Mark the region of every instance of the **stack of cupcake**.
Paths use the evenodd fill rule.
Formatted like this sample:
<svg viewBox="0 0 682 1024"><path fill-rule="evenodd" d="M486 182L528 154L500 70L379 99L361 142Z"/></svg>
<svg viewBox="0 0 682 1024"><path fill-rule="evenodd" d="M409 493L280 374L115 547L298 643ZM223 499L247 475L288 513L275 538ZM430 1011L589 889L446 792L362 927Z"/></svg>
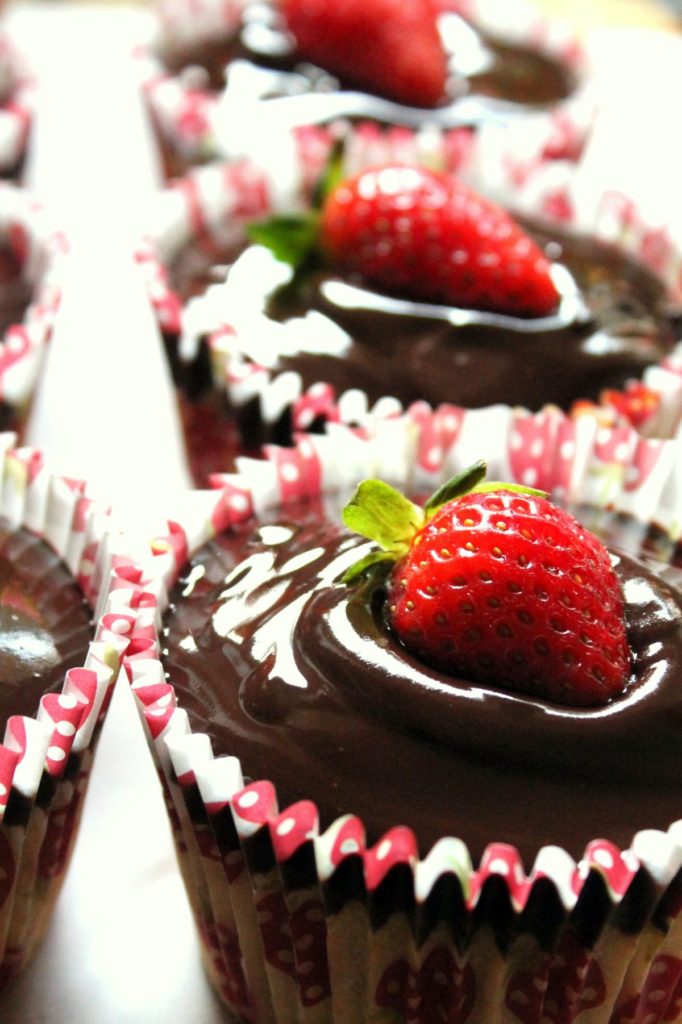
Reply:
<svg viewBox="0 0 682 1024"><path fill-rule="evenodd" d="M679 341L679 250L670 234L646 220L631 201L608 187L585 190L577 160L586 137L573 116L576 100L543 93L556 78L538 69L552 52L555 69L576 86L579 49L531 10L490 4L415 4L390 14L381 6L282 3L186 6L177 1L160 6L157 51L166 62L163 88L188 82L211 108L211 137L183 163L201 161L221 148L240 155L194 170L170 184L159 205L160 216L136 255L146 274L173 373L194 477L200 482L266 441L289 443L296 431L332 421L360 424L420 400L476 408L502 403L537 410L550 403L567 412L599 406L607 422L632 423L657 437L674 433L682 408ZM325 208L335 203L329 166L342 146L333 175L353 179L358 210L371 198L375 208L331 256L324 234ZM448 202L467 209L438 253L425 231L417 248L410 240L425 212L412 207L421 188L425 207L443 200L453 173L463 182ZM545 303L519 302L512 278L528 276L541 254L555 288ZM291 240L253 224L273 214L285 219L295 213L307 248L282 253ZM493 198L523 217L525 263L517 259L504 233L517 231L502 212L494 214L477 193ZM422 164L444 176L398 186L389 164ZM391 245L405 250L399 277L395 259L376 275L377 253ZM178 124L160 139L165 156L183 150ZM436 284L432 265L458 259L449 283ZM374 253L359 260L360 232L374 231ZM158 129L162 117L151 90L151 112ZM383 174L356 179L361 170L379 168ZM396 39L410 36L414 48L398 48ZM446 216L429 231L444 232ZM420 281L408 268L422 263ZM467 245L456 243L461 229L467 233ZM311 238L315 217L323 230Z"/></svg>
<svg viewBox="0 0 682 1024"><path fill-rule="evenodd" d="M682 643L682 278L679 244L606 181L585 190L581 161L591 113L587 62L576 40L517 0L229 0L162 0L156 44L137 58L167 180L135 255L168 357L196 489L167 504L161 527L136 522L120 537L82 484L47 475L40 456L6 436L0 488L0 613L7 618L6 682L18 681L24 703L7 698L5 743L0 749L0 981L23 968L43 932L69 856L97 738L119 666L131 690L158 775L207 973L231 1021L241 1024L662 1024L682 1018L682 826L680 774ZM0 215L10 323L28 306L24 328L9 327L0 367L3 406L26 405L35 338L56 312L50 295L31 306L21 267L43 276L45 259L23 220ZM28 668L14 655L29 648Z"/></svg>
<svg viewBox="0 0 682 1024"><path fill-rule="evenodd" d="M186 5L176 0L160 7L160 34L145 89L168 175L197 166L164 188L153 227L136 252L166 347L196 482L210 485L134 555L142 593L161 594L162 625L154 645L125 664L160 775L208 975L237 1021L432 1022L671 1021L679 1019L681 841L677 763L682 631L682 461L676 434L682 421L679 245L606 181L585 191L577 166L585 139L574 112L585 97L576 51L528 11L493 3L314 3ZM482 483L481 458L496 484ZM547 502L577 510L579 522Z"/></svg>

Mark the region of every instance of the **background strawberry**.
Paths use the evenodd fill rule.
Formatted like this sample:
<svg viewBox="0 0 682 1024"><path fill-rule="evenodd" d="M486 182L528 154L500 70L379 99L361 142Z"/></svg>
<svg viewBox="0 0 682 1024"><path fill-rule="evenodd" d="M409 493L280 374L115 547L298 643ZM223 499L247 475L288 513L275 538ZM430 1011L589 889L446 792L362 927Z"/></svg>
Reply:
<svg viewBox="0 0 682 1024"><path fill-rule="evenodd" d="M408 105L433 107L446 97L447 59L437 27L437 8L432 0L302 0L281 0L281 5L288 27L295 39L300 55L342 79L344 85L355 87Z"/></svg>
<svg viewBox="0 0 682 1024"><path fill-rule="evenodd" d="M428 664L465 678L574 705L601 705L625 688L630 676L630 659L621 593L607 550L576 519L536 492L506 484L480 484L485 469L479 464L437 493L422 511L398 494L386 501L385 485L373 480L364 483L344 512L346 524L377 541L384 550L373 553L350 572L349 579L378 562L395 561L387 586L388 621L406 648Z"/></svg>
<svg viewBox="0 0 682 1024"><path fill-rule="evenodd" d="M540 249L504 211L452 176L423 168L395 166L366 171L334 189L322 210L321 229L322 247L332 263L357 272L366 279L424 299L529 316L543 316L557 306L558 294L550 275L550 263Z"/></svg>
<svg viewBox="0 0 682 1024"><path fill-rule="evenodd" d="M551 277L551 265L543 253L506 212L452 176L415 166L388 165L365 171L332 187L319 212L279 218L252 227L251 237L270 247L279 258L301 267L312 260L314 251L333 267L358 275L361 279L404 297L529 317L549 315L557 306L560 297Z"/></svg>

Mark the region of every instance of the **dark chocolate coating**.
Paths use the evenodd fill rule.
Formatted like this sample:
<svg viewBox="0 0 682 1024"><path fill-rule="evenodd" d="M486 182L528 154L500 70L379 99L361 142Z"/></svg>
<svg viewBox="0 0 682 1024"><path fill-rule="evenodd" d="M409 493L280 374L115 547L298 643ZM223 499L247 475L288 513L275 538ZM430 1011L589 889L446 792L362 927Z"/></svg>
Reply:
<svg viewBox="0 0 682 1024"><path fill-rule="evenodd" d="M64 563L46 543L26 529L9 530L5 521L0 519L0 738L10 715L35 715L42 694L61 691L67 669L83 665L92 635L91 614L82 592Z"/></svg>
<svg viewBox="0 0 682 1024"><path fill-rule="evenodd" d="M444 306L442 319L388 311L389 298L373 293L387 308L374 311L342 307L333 300L330 288L340 277L324 270L309 273L298 285L263 294L266 285L254 275L252 303L254 310L265 304L267 315L282 322L316 310L349 334L350 342L340 353L329 354L324 331L307 331L300 351L278 357L274 370L299 372L305 388L320 381L332 383L338 395L351 388L361 388L372 402L387 394L406 404L423 399L434 405L447 402L475 409L500 402L536 410L548 402L567 410L578 399L596 400L604 388L622 388L628 380L641 377L646 367L661 360L674 346L678 332L664 311L664 287L645 267L613 246L594 239L532 224L528 230L554 261L567 267L581 291L591 317L539 332L529 320L517 319L514 326L502 328L469 324L454 327L447 319L449 308ZM233 259L233 252L210 256L194 248L181 254L171 270L171 282L184 298L198 293L226 272L215 266ZM176 380L192 399L211 386L208 362L201 374L199 362L190 369L175 360Z"/></svg>
<svg viewBox="0 0 682 1024"><path fill-rule="evenodd" d="M23 274L20 262L9 247L0 247L0 339L11 325L21 323L32 298L32 286ZM13 430L20 430L22 425L19 411L15 407L4 401L0 401L0 431Z"/></svg>
<svg viewBox="0 0 682 1024"><path fill-rule="evenodd" d="M272 779L278 789L280 808L303 798L317 802L323 827L349 811L363 818L371 842L392 826L404 823L415 830L422 854L442 835L459 835L477 859L489 841L513 842L529 868L540 846L557 843L578 858L589 840L603 837L625 847L639 828L669 826L682 809L682 692L682 592L657 573L656 563L622 553L613 556L624 594L634 673L625 691L602 708L576 709L471 683L429 669L408 654L384 623L382 587L369 583L345 587L338 577L369 546L313 505L284 512L216 539L197 554L172 596L165 637L167 674L195 728L209 733L215 752L239 755L247 777ZM618 538L636 547L632 534ZM666 570L680 584L682 573Z"/></svg>
<svg viewBox="0 0 682 1024"><path fill-rule="evenodd" d="M21 323L32 298L32 287L30 282L23 273L22 265L13 251L6 247L0 247L0 337L11 324Z"/></svg>
<svg viewBox="0 0 682 1024"><path fill-rule="evenodd" d="M488 99L492 111L500 100L513 105L539 107L556 103L569 97L576 88L575 76L569 67L536 48L507 42L471 26L458 48L456 40L443 40L451 70L451 76L439 108L445 119L439 122L445 125L451 112L454 124L458 114L456 101L466 94ZM274 4L246 4L241 28L232 39L217 39L189 47L166 48L162 55L169 70L177 72L191 65L205 68L210 88L219 91L224 87L225 74L232 62L241 60L282 73L273 95L300 95L301 91L320 92L354 89L355 83L349 80L341 81L301 58ZM477 55L473 65L462 52L463 45L470 51L474 40ZM368 96L365 117L373 118L372 97Z"/></svg>

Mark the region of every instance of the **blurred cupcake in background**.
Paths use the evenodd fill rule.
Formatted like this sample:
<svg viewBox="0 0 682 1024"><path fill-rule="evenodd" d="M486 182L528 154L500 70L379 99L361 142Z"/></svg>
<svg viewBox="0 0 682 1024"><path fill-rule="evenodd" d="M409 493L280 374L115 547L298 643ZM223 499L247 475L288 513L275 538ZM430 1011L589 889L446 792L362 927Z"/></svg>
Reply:
<svg viewBox="0 0 682 1024"><path fill-rule="evenodd" d="M368 6L349 0L332 5L283 2L187 3L183 0L165 0L157 6L158 36L154 46L140 54L143 87L167 175L178 175L194 164L258 147L272 126L328 123L340 118L413 128L430 125L445 130L474 125L490 157L514 150L572 160L580 155L592 117L592 105L588 98L586 57L574 36L525 3L472 0L421 0L407 4L386 0Z"/></svg>
<svg viewBox="0 0 682 1024"><path fill-rule="evenodd" d="M45 211L34 197L11 184L0 185L0 327L2 334L0 345L0 430L16 430L21 436L26 425L34 389L37 383L61 297L62 263L68 248L64 235L54 227Z"/></svg>
<svg viewBox="0 0 682 1024"><path fill-rule="evenodd" d="M0 27L0 178L17 182L21 181L27 156L33 115L35 83L26 63L19 53L6 29Z"/></svg>
<svg viewBox="0 0 682 1024"><path fill-rule="evenodd" d="M300 269L290 267L281 235L261 226L270 214L283 214L283 225L298 251L316 219L313 196L335 136L294 137L291 146L279 148L280 159L266 165L245 159L198 169L160 195L154 234L136 254L157 313L176 386L194 478L204 482L212 470L231 465L236 453L257 451L261 443L289 443L299 430L319 429L327 421L363 426L369 420L388 416L418 400L473 409L501 403L538 410L549 403L577 413L598 407L604 423L633 423L650 435L673 436L682 412L679 342L679 247L663 228L647 224L632 200L604 189L584 202L579 174L557 176L553 166L544 163L515 194L521 227L460 180L407 162L450 168L454 161L446 135L383 134L361 128L352 134L344 165L357 176L335 193L353 197L336 218L357 223L341 247L318 235L323 252L297 252ZM460 177L504 193L472 142L457 155ZM246 227L258 223L256 237L274 250L250 242ZM329 199L319 222L329 224ZM429 268L417 280L416 266Z"/></svg>

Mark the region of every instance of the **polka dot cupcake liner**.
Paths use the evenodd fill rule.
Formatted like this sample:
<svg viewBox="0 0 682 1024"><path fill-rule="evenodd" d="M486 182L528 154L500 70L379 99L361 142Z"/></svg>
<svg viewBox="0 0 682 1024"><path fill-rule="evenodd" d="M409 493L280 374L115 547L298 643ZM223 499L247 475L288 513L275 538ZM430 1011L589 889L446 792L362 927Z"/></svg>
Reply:
<svg viewBox="0 0 682 1024"><path fill-rule="evenodd" d="M21 321L8 324L0 340L0 430L13 430L21 434L29 413L31 399L40 374L62 295L63 264L68 252L66 236L53 223L48 213L33 195L10 184L0 184L0 253L7 276L0 286L8 293L7 301L14 314L17 307L17 293L25 294L26 308Z"/></svg>
<svg viewBox="0 0 682 1024"><path fill-rule="evenodd" d="M0 434L0 516L13 529L24 527L46 542L62 559L96 617L88 652L83 664L67 670L61 692L44 695L32 716L10 715L0 749L0 987L24 968L42 938L61 887L75 841L97 743L123 655L138 638L140 613L129 591L108 580L111 571L123 573L108 509L90 495L85 482L51 474L39 450L17 446L14 434Z"/></svg>
<svg viewBox="0 0 682 1024"><path fill-rule="evenodd" d="M245 104L252 103L256 116L269 102L253 92L253 81L246 93L238 77L221 94L207 86L202 70L192 66L179 73L170 73L163 63L163 51L227 42L240 23L242 3L218 3L214 0L164 0L156 5L157 26L154 40L135 51L141 87L160 150L166 175L172 177L186 172L191 166L243 152L245 122L250 126L248 146L269 147L274 160L278 151L269 136L272 126L269 122L257 140ZM568 98L547 106L488 102L487 115L472 114L470 123L475 125L476 141L484 161L517 153L530 165L546 160L573 162L580 157L592 125L594 115L588 60L582 45L563 23L549 20L523 0L463 0L452 8L470 24L497 39L553 59L574 78L575 86ZM325 98L340 107L344 108L343 92ZM435 111L431 123L425 111L420 124L438 124L438 115Z"/></svg>
<svg viewBox="0 0 682 1024"><path fill-rule="evenodd" d="M330 1024L433 1023L540 1024L578 1020L596 1022L677 1021L682 1013L682 826L638 832L627 850L595 838L577 863L556 845L542 848L530 870L511 846L492 841L476 865L462 841L445 836L422 858L413 832L398 823L371 847L361 820L348 812L323 830L302 778L299 801L281 807L274 784L265 778L246 782L236 757L214 756L208 735L194 731L164 671L159 627L170 587L192 553L211 537L269 509L355 486L360 479L379 476L416 493L435 486L477 456L488 459L491 477L534 483L569 501L621 510L664 528L672 543L679 541L682 478L679 442L644 439L633 430L600 426L593 417L573 421L555 410L530 415L500 408L494 425L488 413L417 406L404 415L374 422L364 433L333 424L324 435L304 435L293 448L269 448L263 460L241 460L238 473L215 476L213 491L193 492L149 542L129 543L137 599L155 615L148 645L125 656L124 667L161 780L182 873L194 915L207 973L230 1013L240 1022L318 1021Z"/></svg>
<svg viewBox="0 0 682 1024"><path fill-rule="evenodd" d="M190 461L199 482L243 445L251 452L264 442L287 443L296 433L323 421L364 425L368 420L394 415L401 405L390 394L373 403L363 389L363 382L341 393L325 379L307 387L297 371L277 368L279 352L270 336L267 350L259 331L240 328L230 306L228 287L216 284L184 304L169 283L169 270L180 253L192 246L209 252L235 249L246 240L245 225L268 214L306 206L336 137L332 131L311 127L288 135L276 165L248 158L213 164L184 176L159 194L150 231L137 248L136 259L154 309L175 380ZM670 307L679 306L682 295L682 264L680 242L666 226L651 222L632 199L619 191L598 188L579 170L569 172L545 165L529 172L518 170L516 188L508 190L489 173L489 191L511 208L548 225L584 233L631 256L654 273L663 284ZM607 425L636 425L645 436L673 437L682 423L682 345L680 341L661 362L650 364L640 380L630 380L622 390L603 392L600 404L577 402L577 413L589 410ZM345 153L349 172L389 160L420 162L458 172L466 181L475 182L483 175L476 154L469 148L466 133L455 148L452 137L437 133L387 132L368 126L352 133ZM192 393L192 383L202 366L210 366L211 390L201 398Z"/></svg>

